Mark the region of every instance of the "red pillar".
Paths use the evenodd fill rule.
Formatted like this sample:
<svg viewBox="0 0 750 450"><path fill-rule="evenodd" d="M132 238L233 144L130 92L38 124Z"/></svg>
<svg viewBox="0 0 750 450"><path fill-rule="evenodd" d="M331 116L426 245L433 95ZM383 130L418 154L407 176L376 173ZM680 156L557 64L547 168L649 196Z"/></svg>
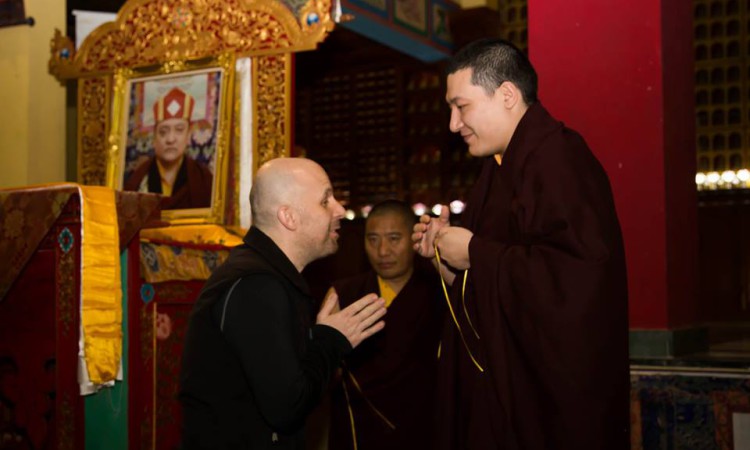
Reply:
<svg viewBox="0 0 750 450"><path fill-rule="evenodd" d="M529 0L528 5L528 36L530 57L539 74L541 100L554 116L582 134L609 174L624 235L628 270L631 330L664 330L666 339L672 339L676 331L694 328L699 324L697 286L697 196L694 182L695 168L695 128L692 29L692 2L681 0L612 0L601 2L586 0Z"/></svg>

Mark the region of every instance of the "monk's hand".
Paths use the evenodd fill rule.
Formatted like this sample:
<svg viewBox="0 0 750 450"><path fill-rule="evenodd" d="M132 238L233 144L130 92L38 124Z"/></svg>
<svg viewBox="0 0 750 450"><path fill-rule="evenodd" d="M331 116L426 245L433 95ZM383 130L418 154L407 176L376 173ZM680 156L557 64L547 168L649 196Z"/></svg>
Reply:
<svg viewBox="0 0 750 450"><path fill-rule="evenodd" d="M421 216L419 222L414 225L412 237L413 247L417 253L424 257L431 258L435 256L434 247L435 238L438 232L444 228L450 227L449 218L450 211L446 205L441 205L441 212L440 217L434 218L426 214Z"/></svg>
<svg viewBox="0 0 750 450"><path fill-rule="evenodd" d="M473 234L472 232L465 228L459 227L445 227L440 230L435 238L441 259L455 269L462 270L468 269L470 266L468 246Z"/></svg>
<svg viewBox="0 0 750 450"><path fill-rule="evenodd" d="M384 328L385 324L381 319L386 314L385 301L374 293L366 295L342 310L333 312L338 303L338 296L334 291L325 301L317 316L317 324L329 326L337 330L347 338L353 348L357 347L361 342Z"/></svg>

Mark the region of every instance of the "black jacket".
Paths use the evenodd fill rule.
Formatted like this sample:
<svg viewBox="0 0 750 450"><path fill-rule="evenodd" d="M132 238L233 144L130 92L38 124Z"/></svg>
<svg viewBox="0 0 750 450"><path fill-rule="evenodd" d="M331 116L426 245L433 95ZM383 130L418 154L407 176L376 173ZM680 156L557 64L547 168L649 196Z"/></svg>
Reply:
<svg viewBox="0 0 750 450"><path fill-rule="evenodd" d="M304 447L302 438L305 418L316 405L341 360L351 349L348 340L333 328L314 324L313 302L307 284L291 262L269 237L256 228L252 228L244 238L245 244L233 249L228 259L209 279L194 307L186 336L180 381L180 398L183 414L182 436L183 450L204 449L299 449Z"/></svg>

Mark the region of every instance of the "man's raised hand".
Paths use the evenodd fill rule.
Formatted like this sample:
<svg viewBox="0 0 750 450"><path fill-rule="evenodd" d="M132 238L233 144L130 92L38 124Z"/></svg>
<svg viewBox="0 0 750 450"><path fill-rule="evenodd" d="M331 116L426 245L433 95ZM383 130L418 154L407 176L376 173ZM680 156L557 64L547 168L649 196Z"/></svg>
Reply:
<svg viewBox="0 0 750 450"><path fill-rule="evenodd" d="M317 323L329 326L339 331L348 339L353 348L357 347L361 342L384 328L385 324L381 319L386 314L385 301L374 294L366 295L342 310L334 312L338 305L338 296L334 291L325 301L317 316Z"/></svg>

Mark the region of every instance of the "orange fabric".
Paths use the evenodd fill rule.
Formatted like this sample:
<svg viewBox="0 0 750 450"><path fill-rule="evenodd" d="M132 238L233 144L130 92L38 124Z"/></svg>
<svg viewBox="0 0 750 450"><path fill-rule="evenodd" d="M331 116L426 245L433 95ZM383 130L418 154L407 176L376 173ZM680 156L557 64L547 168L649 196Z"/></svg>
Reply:
<svg viewBox="0 0 750 450"><path fill-rule="evenodd" d="M385 301L386 308L388 308L398 294L391 288L392 287L379 276L377 277L380 295Z"/></svg>

